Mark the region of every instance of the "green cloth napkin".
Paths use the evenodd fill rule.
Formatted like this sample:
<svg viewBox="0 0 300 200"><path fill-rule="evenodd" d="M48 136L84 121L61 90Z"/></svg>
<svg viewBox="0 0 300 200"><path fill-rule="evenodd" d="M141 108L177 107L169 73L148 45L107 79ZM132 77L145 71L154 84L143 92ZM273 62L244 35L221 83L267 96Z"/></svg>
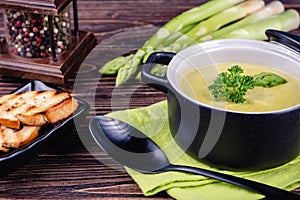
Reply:
<svg viewBox="0 0 300 200"><path fill-rule="evenodd" d="M294 189L300 186L300 156L292 161L282 166L262 171L251 171L235 172L213 168L194 159L186 154L176 145L171 136L167 116L167 105L166 100L147 107L110 113L109 116L119 119L128 123L142 131L151 138L159 146L160 146L172 163L177 164L204 168L217 171L228 174L261 182L288 190ZM144 174L128 168L125 169L136 182L146 196L153 195L165 190L171 197L179 200L194 199L201 200L220 199L224 200L228 199L233 200L260 199L264 196L244 189L236 186L201 176L182 172L166 172L158 174Z"/></svg>

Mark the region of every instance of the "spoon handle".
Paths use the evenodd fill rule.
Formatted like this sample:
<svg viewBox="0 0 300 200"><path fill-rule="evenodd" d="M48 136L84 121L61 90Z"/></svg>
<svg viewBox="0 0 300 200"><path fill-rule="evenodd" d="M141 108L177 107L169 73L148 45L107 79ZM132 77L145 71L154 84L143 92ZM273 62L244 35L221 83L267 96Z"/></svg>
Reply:
<svg viewBox="0 0 300 200"><path fill-rule="evenodd" d="M237 177L217 172L193 167L176 165L169 165L163 170L168 171L180 171L192 173L223 181L250 190L257 192L264 195L269 199L274 200L300 200L300 195L271 186L261 183L250 180Z"/></svg>

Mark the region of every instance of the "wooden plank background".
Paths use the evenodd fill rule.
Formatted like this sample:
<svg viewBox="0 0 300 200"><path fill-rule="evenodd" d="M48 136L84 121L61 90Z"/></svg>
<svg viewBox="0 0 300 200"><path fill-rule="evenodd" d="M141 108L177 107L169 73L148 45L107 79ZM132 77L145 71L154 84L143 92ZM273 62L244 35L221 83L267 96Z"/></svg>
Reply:
<svg viewBox="0 0 300 200"><path fill-rule="evenodd" d="M145 197L135 183L122 168L96 146L89 134L87 127L89 119L95 115L105 114L112 111L146 106L165 99L165 95L148 87L131 82L117 90L114 87L115 77L97 77L97 71L101 64L98 60L104 50L114 47L123 52L123 48L104 43L113 35L134 29L139 30L136 40L144 41L155 27L159 27L175 16L186 10L205 2L204 0L109 0L78 0L79 28L83 30L93 32L97 38L99 44L84 62L83 66L89 69L78 81L81 90L75 92L77 97L88 100L95 96L96 100L91 106L90 114L80 127L75 128L69 132L46 151L19 169L6 177L0 178L0 199L104 199L108 200L123 199L171 199L167 194L161 193L152 197ZM0 77L0 95L6 94L28 81L5 77ZM300 12L300 0L284 0L286 8L295 8ZM66 85L57 87L72 92L75 79L71 79ZM111 102L112 95L117 95L119 102ZM100 157L103 163L99 162L95 157ZM4 20L0 14L0 23ZM130 94L130 103L126 101ZM294 33L300 34L299 28ZM4 30L2 25L0 32ZM81 142L84 136L85 141ZM300 193L299 189L295 191Z"/></svg>

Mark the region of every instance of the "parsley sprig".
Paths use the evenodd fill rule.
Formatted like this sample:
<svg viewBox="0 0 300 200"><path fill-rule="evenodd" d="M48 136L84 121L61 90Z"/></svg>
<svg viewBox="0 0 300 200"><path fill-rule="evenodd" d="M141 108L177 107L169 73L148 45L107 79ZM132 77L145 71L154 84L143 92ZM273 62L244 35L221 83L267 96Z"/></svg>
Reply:
<svg viewBox="0 0 300 200"><path fill-rule="evenodd" d="M243 97L249 89L253 89L254 87L252 80L253 80L253 77L246 75L241 75L244 71L240 66L236 65L228 69L228 72L224 72L220 73L216 79L215 79L213 84L208 87L215 99L218 101L230 100L231 102L238 103L243 103L247 100Z"/></svg>
<svg viewBox="0 0 300 200"><path fill-rule="evenodd" d="M216 101L230 101L236 103L243 103L247 100L244 97L249 89L253 89L255 87L253 86L272 87L281 84L285 83L287 81L276 74L264 72L254 76L246 75L241 74L245 71L238 65L234 65L225 72L220 73L214 81L208 88Z"/></svg>

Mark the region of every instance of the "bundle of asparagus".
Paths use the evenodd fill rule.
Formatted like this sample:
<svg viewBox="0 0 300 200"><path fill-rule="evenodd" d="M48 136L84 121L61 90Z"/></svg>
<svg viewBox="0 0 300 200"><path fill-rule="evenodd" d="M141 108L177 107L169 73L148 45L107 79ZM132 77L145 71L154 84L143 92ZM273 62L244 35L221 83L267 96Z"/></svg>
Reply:
<svg viewBox="0 0 300 200"><path fill-rule="evenodd" d="M121 56L114 59L105 64L99 71L102 74L112 75L117 73L116 86L121 85L137 73L139 66L144 63L147 58L152 52L159 51L178 52L194 44L204 41L225 38L243 38L261 40L266 40L265 30L270 29L275 29L285 31L293 30L298 28L300 21L299 13L295 10L291 9L285 10L284 6L281 2L276 0L266 5L263 0L210 0L204 4L182 13L171 20L157 31L136 53L128 56Z"/></svg>

